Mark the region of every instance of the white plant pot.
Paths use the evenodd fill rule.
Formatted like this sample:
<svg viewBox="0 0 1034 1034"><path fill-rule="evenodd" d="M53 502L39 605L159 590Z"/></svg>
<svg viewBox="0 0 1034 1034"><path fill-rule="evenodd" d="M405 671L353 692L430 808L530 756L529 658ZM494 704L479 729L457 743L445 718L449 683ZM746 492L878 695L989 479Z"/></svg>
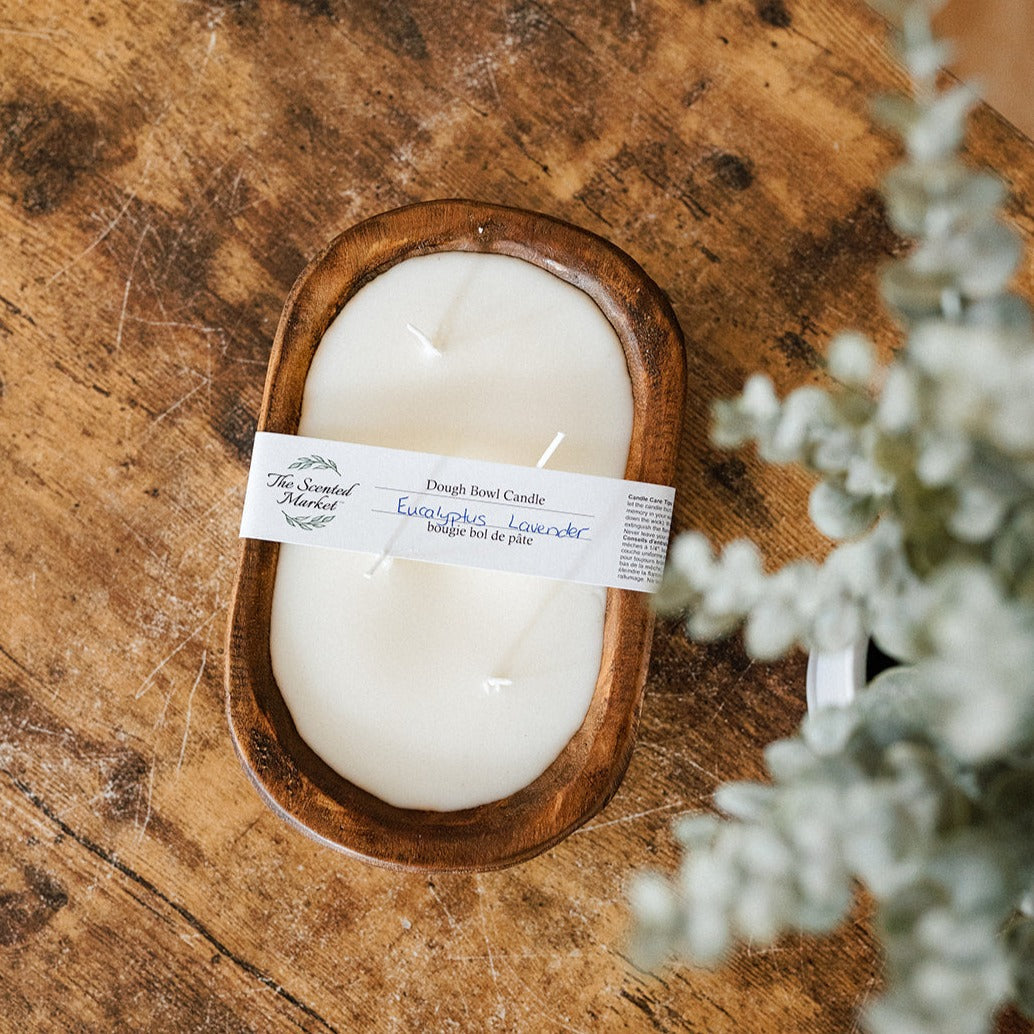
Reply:
<svg viewBox="0 0 1034 1034"><path fill-rule="evenodd" d="M809 711L832 706L845 706L850 703L865 684L868 639L866 638L843 650L810 654L807 668L806 685L807 704Z"/></svg>

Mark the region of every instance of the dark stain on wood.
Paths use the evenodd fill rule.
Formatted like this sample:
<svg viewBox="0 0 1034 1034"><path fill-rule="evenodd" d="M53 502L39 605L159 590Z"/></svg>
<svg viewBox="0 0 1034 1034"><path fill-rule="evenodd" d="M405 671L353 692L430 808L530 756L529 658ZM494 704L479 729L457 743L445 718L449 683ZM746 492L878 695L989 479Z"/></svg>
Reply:
<svg viewBox="0 0 1034 1034"><path fill-rule="evenodd" d="M402 54L415 60L422 61L427 59L429 55L424 37L407 3L403 0L377 0L370 5L370 9L385 37L391 45L393 52Z"/></svg>
<svg viewBox="0 0 1034 1034"><path fill-rule="evenodd" d="M800 313L807 310L810 299L820 292L833 290L840 285L852 290L861 276L871 280L873 269L879 260L896 256L903 250L903 242L894 233L885 219L882 201L876 191L864 191L847 214L834 220L818 235L804 230L791 238L784 262L775 266L769 282L791 309Z"/></svg>
<svg viewBox="0 0 1034 1034"><path fill-rule="evenodd" d="M789 28L793 22L784 0L757 0L756 5L757 16L762 22L776 28Z"/></svg>
<svg viewBox="0 0 1034 1034"><path fill-rule="evenodd" d="M136 822L142 821L147 810L149 764L143 756L129 748L124 748L116 757L106 773L102 797L104 811L117 820Z"/></svg>
<svg viewBox="0 0 1034 1034"><path fill-rule="evenodd" d="M13 741L15 732L26 720L31 702L30 695L20 688L11 680L6 680L4 685L0 692L0 733L4 742L9 743Z"/></svg>
<svg viewBox="0 0 1034 1034"><path fill-rule="evenodd" d="M213 261L222 244L239 233L235 222L250 193L242 162L211 160L196 168L193 182L179 182L171 200L163 203L134 196L122 216L105 237L100 247L118 263L120 278L133 277L132 291L127 297L129 315L150 317L159 324L168 321L169 295L185 310L194 312L198 320L212 326L238 325L240 310L225 303L219 293L221 285L213 270ZM253 246L253 258L261 265L271 262L278 280L271 288L284 291L304 263L296 251L290 254L291 261L299 264L287 271L281 265L288 253L287 236L282 228L277 232L266 232ZM155 334L150 331L143 342L150 356Z"/></svg>
<svg viewBox="0 0 1034 1034"><path fill-rule="evenodd" d="M666 625L667 634L659 636L651 656L651 678L650 693L676 695L699 694L701 686L709 680L725 687L733 685L751 663L743 647L741 637L736 635L722 639L698 643L688 639L682 620L671 618Z"/></svg>
<svg viewBox="0 0 1034 1034"><path fill-rule="evenodd" d="M284 0L288 5L314 17L321 17L336 20L337 14L334 4L329 0Z"/></svg>
<svg viewBox="0 0 1034 1034"><path fill-rule="evenodd" d="M69 897L63 885L55 878L41 869L30 866L25 869L25 877L29 888L44 907L51 912L55 912L68 904Z"/></svg>
<svg viewBox="0 0 1034 1034"><path fill-rule="evenodd" d="M735 496L738 508L757 528L770 528L774 522L764 497L751 480L748 469L744 461L735 456L727 456L713 459L707 463L707 471L711 479Z"/></svg>
<svg viewBox="0 0 1034 1034"><path fill-rule="evenodd" d="M336 138L340 135L334 127L328 126L313 107L303 99L297 97L290 100L285 109L285 116L290 125L304 130L311 145L323 141L332 146L336 143Z"/></svg>
<svg viewBox="0 0 1034 1034"><path fill-rule="evenodd" d="M791 331L786 331L775 340L775 346L786 358L792 362L801 364L812 369L822 368L824 364L823 358L817 350L803 337L799 334Z"/></svg>
<svg viewBox="0 0 1034 1034"><path fill-rule="evenodd" d="M522 104L518 118L516 109L508 109L508 134L539 166L548 165L541 157L561 150L569 154L599 141L608 114L603 103L607 86L606 77L591 50L566 22L536 3L518 3L507 12L506 28L513 41L509 49L521 49L527 61L527 78L520 86L522 96L549 95L555 99L543 117L530 117L529 105Z"/></svg>
<svg viewBox="0 0 1034 1034"><path fill-rule="evenodd" d="M23 873L27 889L20 891L0 891L0 946L9 947L21 944L43 929L57 911L66 906L69 900L67 891L57 879L38 867L25 866Z"/></svg>
<svg viewBox="0 0 1034 1034"><path fill-rule="evenodd" d="M282 295L286 293L307 264L307 258L292 241L281 233L273 233L267 240L266 245L257 256L262 266L272 277L275 285L279 288Z"/></svg>
<svg viewBox="0 0 1034 1034"><path fill-rule="evenodd" d="M187 306L207 290L211 260L220 240L217 231L221 217L219 208L211 204L211 188L193 207L185 198L182 210L176 211L138 197L130 200L121 218L99 245L116 268L115 276L130 282L120 323L122 332L118 342L120 350L131 349L148 363L154 363L155 331L142 328L137 319L150 319L158 323L166 322L171 295Z"/></svg>
<svg viewBox="0 0 1034 1034"><path fill-rule="evenodd" d="M0 140L0 167L10 180L8 190L26 212L35 215L51 212L63 202L83 175L108 164L111 148L105 130L90 111L70 105L60 98L42 95L20 97L0 103L0 124L3 128Z"/></svg>
<svg viewBox="0 0 1034 1034"><path fill-rule="evenodd" d="M595 17L593 28L610 41L610 53L625 68L634 73L643 69L655 54L657 43L663 36L663 28L667 15L645 4L620 2L594 5L591 11ZM569 28L575 31L576 19L564 18Z"/></svg>
<svg viewBox="0 0 1034 1034"><path fill-rule="evenodd" d="M534 0L515 0L509 6L506 12L507 31L518 33L522 44L528 44L536 37L541 36L548 28L549 21L544 9Z"/></svg>
<svg viewBox="0 0 1034 1034"><path fill-rule="evenodd" d="M672 188L670 156L665 140L651 139L645 141L636 151L624 144L615 159L618 171L623 172L630 168L636 168L654 185L666 192Z"/></svg>
<svg viewBox="0 0 1034 1034"><path fill-rule="evenodd" d="M718 181L728 188L737 191L744 191L754 183L754 166L752 160L729 153L719 153L712 158L711 163Z"/></svg>
<svg viewBox="0 0 1034 1034"><path fill-rule="evenodd" d="M55 721L54 717L36 703L30 693L11 680L7 680L0 690L0 741L13 748L37 754L42 746L48 742L58 743L78 760L94 756L92 745L86 746L73 730Z"/></svg>
<svg viewBox="0 0 1034 1034"><path fill-rule="evenodd" d="M711 212L699 199L700 186L696 181L695 177L691 171L678 182L676 189L676 195L678 199L696 220L710 218Z"/></svg>
<svg viewBox="0 0 1034 1034"><path fill-rule="evenodd" d="M422 62L429 57L424 36L406 0L366 0L362 3L346 2L339 0L283 0L290 6L311 17L339 21L344 13L360 21L360 26L369 36L388 48L392 53Z"/></svg>
<svg viewBox="0 0 1034 1034"><path fill-rule="evenodd" d="M0 742L15 752L21 751L35 755L47 746L59 746L77 759L85 758L90 752L72 730L55 721L53 716L37 705L30 693L8 679L0 690ZM16 752L12 762L18 757Z"/></svg>
<svg viewBox="0 0 1034 1034"><path fill-rule="evenodd" d="M250 458L257 422L252 408L238 397L234 396L227 400L222 411L213 415L212 424L214 429L219 435L233 450L240 461L247 462Z"/></svg>

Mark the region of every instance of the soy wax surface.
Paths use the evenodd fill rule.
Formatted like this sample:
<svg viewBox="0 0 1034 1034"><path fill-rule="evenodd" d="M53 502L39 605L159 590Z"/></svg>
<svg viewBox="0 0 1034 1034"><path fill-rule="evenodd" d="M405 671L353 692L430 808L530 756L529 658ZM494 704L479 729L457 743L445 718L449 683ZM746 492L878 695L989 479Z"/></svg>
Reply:
<svg viewBox="0 0 1034 1034"><path fill-rule="evenodd" d="M600 667L606 590L556 580L285 544L280 547L272 608L270 646L274 674L301 737L337 773L394 806L445 811L468 808L507 796L532 782L551 764L583 722ZM632 427L632 395L625 357L615 331L588 295L535 265L510 256L449 252L407 259L374 279L351 298L323 336L305 383L299 435L533 466L559 430L566 436L549 461L549 468L623 478Z"/></svg>

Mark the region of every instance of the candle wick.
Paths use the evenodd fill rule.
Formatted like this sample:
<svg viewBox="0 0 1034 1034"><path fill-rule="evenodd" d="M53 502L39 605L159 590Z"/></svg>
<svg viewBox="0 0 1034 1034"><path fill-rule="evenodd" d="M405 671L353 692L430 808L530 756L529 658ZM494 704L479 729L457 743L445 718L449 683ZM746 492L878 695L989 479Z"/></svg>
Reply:
<svg viewBox="0 0 1034 1034"><path fill-rule="evenodd" d="M500 667L504 670L513 662L522 643L546 607L556 594L561 583L557 582L543 601L538 610L514 642L503 663ZM537 462L536 467L543 468L566 437L564 432L558 431ZM483 682L483 689L486 695L497 693L499 689L514 684L512 679L497 677L486 677Z"/></svg>
<svg viewBox="0 0 1034 1034"><path fill-rule="evenodd" d="M365 579L372 579L382 565L391 568L392 550L396 542L402 535L406 527L406 519L404 515L398 522L383 548L373 564L364 574ZM446 456L438 456L431 473L436 475L445 461Z"/></svg>
<svg viewBox="0 0 1034 1034"><path fill-rule="evenodd" d="M390 567L391 560L386 549L377 558L372 566L364 574L365 579L372 579L379 568L387 562L387 566Z"/></svg>
<svg viewBox="0 0 1034 1034"><path fill-rule="evenodd" d="M536 468L543 468L566 436L564 432L558 431L549 445L544 451L536 464Z"/></svg>
<svg viewBox="0 0 1034 1034"><path fill-rule="evenodd" d="M425 333L411 323L406 323L406 329L415 336L420 343L432 354L436 356L442 356L442 352Z"/></svg>

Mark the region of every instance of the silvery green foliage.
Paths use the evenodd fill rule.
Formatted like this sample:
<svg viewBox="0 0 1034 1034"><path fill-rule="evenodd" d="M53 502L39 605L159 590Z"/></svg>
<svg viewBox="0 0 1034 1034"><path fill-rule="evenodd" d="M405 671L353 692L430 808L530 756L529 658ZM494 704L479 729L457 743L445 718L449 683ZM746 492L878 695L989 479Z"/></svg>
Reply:
<svg viewBox="0 0 1034 1034"><path fill-rule="evenodd" d="M707 640L742 628L749 654L774 659L796 645L823 651L842 647L866 634L904 664L879 676L851 706L810 714L794 737L772 744L765 753L771 783L722 785L715 800L725 819L703 814L682 819L675 831L686 852L677 876L644 875L633 886L634 954L646 966L674 954L705 964L718 963L737 941L770 942L786 930L826 931L846 915L855 880L864 883L875 901L887 968L887 992L865 1010L864 1023L873 1034L982 1034L1006 1000L1034 1015L1034 338L1028 306L1006 287L1021 256L1016 236L997 220L1005 190L994 176L967 168L957 156L973 94L966 85L937 91L934 77L949 51L929 31L931 3L881 0L873 5L893 21L895 46L913 81L912 96L880 99L875 115L903 138L907 158L882 183L888 217L897 231L918 241L912 253L885 269L881 295L905 328L903 348L883 367L869 339L845 332L829 344L829 369L837 389L800 388L780 400L767 376L751 376L739 397L716 405L714 441L728 448L752 442L769 462L800 464L818 475L808 510L818 529L842 542L821 565L804 560L768 574L754 545L738 540L716 553L701 534L682 535L673 546L658 608L685 614L690 635Z"/></svg>

